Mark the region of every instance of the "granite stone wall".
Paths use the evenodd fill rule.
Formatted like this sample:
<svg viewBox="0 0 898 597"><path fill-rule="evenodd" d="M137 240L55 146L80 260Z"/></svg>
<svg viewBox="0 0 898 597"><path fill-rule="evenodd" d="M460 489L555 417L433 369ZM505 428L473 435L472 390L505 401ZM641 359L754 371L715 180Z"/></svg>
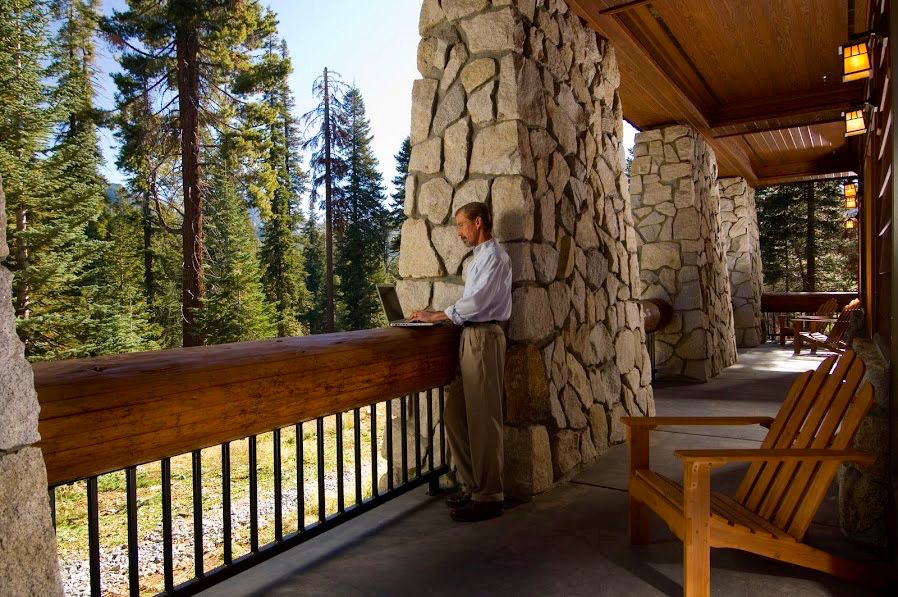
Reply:
<svg viewBox="0 0 898 597"><path fill-rule="evenodd" d="M11 290L12 274L0 264L0 595L62 595L62 588L57 559L56 544L49 507L46 470L40 449L32 445L40 440L37 429L39 409L30 366L24 357L24 348L16 334ZM6 239L5 199L0 178L0 263L10 253Z"/></svg>
<svg viewBox="0 0 898 597"><path fill-rule="evenodd" d="M638 234L643 299L659 298L671 303L674 311L672 322L655 334L656 366L658 375L684 377L701 381L710 379L737 360L729 277L726 263L727 239L722 235L716 159L713 151L693 129L680 124L637 133L630 180L633 214Z"/></svg>
<svg viewBox="0 0 898 597"><path fill-rule="evenodd" d="M639 270L622 145L622 114L617 88L621 79L613 50L559 0L424 0L421 14L418 65L422 78L414 82L411 130L412 151L406 188L405 222L402 228L398 291L405 312L421 308L443 309L461 296L470 251L457 239L452 218L457 207L474 200L490 204L495 220L494 233L511 256L513 267L513 312L508 327L505 418L507 487L511 494L539 493L626 437L619 416L654 413L649 364L639 304Z"/></svg>
<svg viewBox="0 0 898 597"><path fill-rule="evenodd" d="M764 342L766 337L761 309L761 299L763 276L757 215L754 190L741 176L719 179L721 235L729 247L726 252L737 347L754 347Z"/></svg>

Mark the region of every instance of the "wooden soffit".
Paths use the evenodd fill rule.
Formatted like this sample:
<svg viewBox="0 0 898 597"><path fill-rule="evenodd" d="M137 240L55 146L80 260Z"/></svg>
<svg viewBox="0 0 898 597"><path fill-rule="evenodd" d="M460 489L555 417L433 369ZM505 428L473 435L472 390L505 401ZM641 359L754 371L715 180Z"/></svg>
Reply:
<svg viewBox="0 0 898 597"><path fill-rule="evenodd" d="M838 47L854 32L864 31L870 0L567 0L571 8L614 47L621 72L620 93L625 120L642 130L676 122L689 124L703 135L715 151L721 176L743 176L753 186L848 176L860 169L849 140L845 138L841 112L864 102L865 80L842 83Z"/></svg>

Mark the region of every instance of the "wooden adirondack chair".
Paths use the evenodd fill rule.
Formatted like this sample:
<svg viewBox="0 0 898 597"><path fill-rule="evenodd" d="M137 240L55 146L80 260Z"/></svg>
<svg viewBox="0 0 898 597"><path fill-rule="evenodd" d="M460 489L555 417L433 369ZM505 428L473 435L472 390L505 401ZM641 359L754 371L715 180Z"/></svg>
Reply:
<svg viewBox="0 0 898 597"><path fill-rule="evenodd" d="M853 312L857 310L861 307L861 303L859 299L855 299L845 306L828 334L824 334L817 331L811 331L801 332L795 339L796 354L799 352L803 343L809 343L811 350L811 354L816 354L817 348L822 347L837 353L841 353L848 347L842 340L850 325Z"/></svg>
<svg viewBox="0 0 898 597"><path fill-rule="evenodd" d="M834 298L830 298L821 305L814 314L815 316L830 317L835 313L838 308L838 301ZM788 315L784 314L780 314L777 318L778 325L780 332L780 344L785 346L785 339L788 333L792 333L794 343L794 326L787 326ZM820 332L826 327L826 323L816 323L810 322L806 327L808 331Z"/></svg>
<svg viewBox="0 0 898 597"><path fill-rule="evenodd" d="M660 516L684 544L684 596L705 596L710 594L710 548L733 548L825 572L850 581L876 582L876 577L888 579L881 566L844 559L801 542L842 461L872 464L875 456L848 449L862 420L872 404L873 390L869 381L858 390L866 367L853 351L847 350L841 357L828 356L815 371L802 373L791 387L777 417L625 417L620 420L628 426L630 514L630 544L649 542L648 510ZM649 432L661 425L740 425L759 424L770 429L759 449L678 450L676 454L685 467L682 485L649 470ZM711 491L710 472L713 467L732 462L752 463L734 498Z"/></svg>

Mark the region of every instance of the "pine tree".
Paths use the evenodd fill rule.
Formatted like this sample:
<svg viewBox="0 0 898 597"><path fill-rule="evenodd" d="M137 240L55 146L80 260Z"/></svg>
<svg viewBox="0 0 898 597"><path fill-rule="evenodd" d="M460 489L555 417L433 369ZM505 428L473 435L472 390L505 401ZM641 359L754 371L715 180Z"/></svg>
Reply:
<svg viewBox="0 0 898 597"><path fill-rule="evenodd" d="M314 207L310 207L309 216L302 230L303 260L305 275L304 279L306 291L305 300L300 311L300 319L312 335L326 332L327 295L325 281L325 266L323 240Z"/></svg>
<svg viewBox="0 0 898 597"><path fill-rule="evenodd" d="M136 79L152 81L148 88L152 93L150 104L173 125L164 131L169 140L179 139L181 182L180 204L184 209L180 226L183 256L182 302L183 320L183 345L188 346L202 344L204 339L193 322L204 296L204 202L207 188L202 168L201 142L214 136L209 129L227 127L218 117L221 108L215 102L224 98L238 102L269 86L272 71L260 67L257 50L277 26L272 13L257 2L222 2L218 0L129 0L128 9L104 20L103 27L113 42L123 49L120 61L125 71Z"/></svg>
<svg viewBox="0 0 898 597"><path fill-rule="evenodd" d="M313 82L313 94L320 100L318 105L302 117L307 132L311 131L303 145L303 149L311 150L310 165L312 177L311 186L312 210L319 196L319 189L324 185L325 203L325 280L326 294L325 331L332 333L335 329L335 285L333 259L333 250L335 231L340 231L345 220L346 212L345 198L338 183L347 174L348 166L343 155L348 147L351 134L345 97L347 86L339 79L339 75L325 68L322 76Z"/></svg>
<svg viewBox="0 0 898 597"><path fill-rule="evenodd" d="M346 97L350 126L350 139L346 155L348 170L343 189L347 210L343 233L338 239L338 259L336 273L339 278L338 292L342 308L340 317L341 327L350 330L371 328L377 320L380 309L374 284L385 280L383 254L386 211L383 205L384 195L382 177L377 168L377 162L371 150L372 137L361 93L358 88L352 87Z"/></svg>
<svg viewBox="0 0 898 597"><path fill-rule="evenodd" d="M6 264L16 274L13 299L19 327L24 319L30 317L34 308L36 277L33 263L41 243L46 241L46 235L41 232L39 216L47 190L45 170L40 154L48 145L52 122L52 116L48 106L44 82L45 72L43 65L49 58L48 30L49 8L46 2L36 0L30 1L0 0L0 127L0 173L3 179L7 211L7 237L11 249ZM32 352L32 339L22 333L28 352Z"/></svg>
<svg viewBox="0 0 898 597"><path fill-rule="evenodd" d="M411 151L410 137L406 137L401 144L399 152L394 156L396 163L396 174L392 181L394 190L387 208L387 223L386 227L387 247L386 260L389 270L397 275L396 264L398 257L400 242L399 233L405 217L404 213L406 180L408 176L408 167Z"/></svg>
<svg viewBox="0 0 898 597"><path fill-rule="evenodd" d="M296 231L302 221L297 198L302 187L303 177L295 144L298 137L295 121L291 113L293 101L286 77L288 70L275 88L268 93L267 101L273 112L273 117L269 124L271 147L268 157L269 167L277 173L275 190L271 202L271 214L263 225L261 258L264 266L263 280L268 301L274 305L278 336L298 335L302 332L299 315L304 299L305 291L301 259ZM288 64L286 44L282 42L279 53L282 60Z"/></svg>
<svg viewBox="0 0 898 597"><path fill-rule="evenodd" d="M233 342L271 337L275 334L274 313L263 292L258 256L258 242L243 198L238 194L235 173L237 168L228 139L224 139L219 157L209 168L212 188L208 195L207 210L208 235L206 244L207 264L207 289L199 315L200 329L210 344Z"/></svg>
<svg viewBox="0 0 898 597"><path fill-rule="evenodd" d="M111 186L106 207L97 224L97 234L103 241L97 267L89 273L95 291L90 302L91 318L94 323L86 328L90 335L86 352L91 355L111 354L158 349L162 330L159 325L150 322L150 315L144 297L142 258L143 251L141 210L130 202L120 189Z"/></svg>

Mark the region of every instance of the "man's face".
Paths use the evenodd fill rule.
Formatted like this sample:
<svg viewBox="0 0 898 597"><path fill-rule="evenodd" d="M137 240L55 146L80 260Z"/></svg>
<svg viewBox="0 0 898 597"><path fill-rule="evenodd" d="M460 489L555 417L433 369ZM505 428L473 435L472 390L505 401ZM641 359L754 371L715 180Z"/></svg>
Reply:
<svg viewBox="0 0 898 597"><path fill-rule="evenodd" d="M476 245L479 234L479 224L481 224L481 219L478 217L473 221L467 218L464 212L459 212L455 217L457 232L459 238L463 241L466 246L471 247Z"/></svg>

